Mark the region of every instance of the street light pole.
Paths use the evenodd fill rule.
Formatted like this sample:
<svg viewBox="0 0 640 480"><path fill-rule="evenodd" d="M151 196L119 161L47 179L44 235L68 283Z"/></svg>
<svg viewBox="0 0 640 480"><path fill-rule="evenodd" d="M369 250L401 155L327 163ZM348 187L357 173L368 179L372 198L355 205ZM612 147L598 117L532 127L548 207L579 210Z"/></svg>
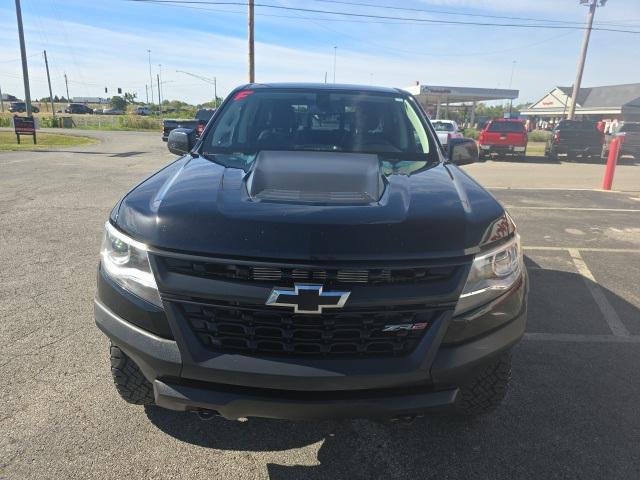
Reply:
<svg viewBox="0 0 640 480"><path fill-rule="evenodd" d="M28 70L26 55L26 49L25 44L21 10L20 0L15 0L17 20L18 25L19 41L20 45L22 66L25 95L26 111L27 116L32 116L32 111Z"/></svg>
<svg viewBox="0 0 640 480"><path fill-rule="evenodd" d="M336 81L336 68L337 50L337 46L334 46L334 55L333 74L333 82L335 85Z"/></svg>
<svg viewBox="0 0 640 480"><path fill-rule="evenodd" d="M581 4L589 2L589 11L587 15L587 25L584 36L577 68L576 78L573 87L569 111L567 115L567 119L573 119L575 115L576 104L580 89L589 42L594 18L598 0L581 0ZM600 0L600 5L603 7L607 0Z"/></svg>
<svg viewBox="0 0 640 480"><path fill-rule="evenodd" d="M214 95L216 102L217 100L217 77L213 77L213 79L209 78L199 75L184 71L180 70L176 70L176 73L182 73L198 79L202 81L210 84L214 86Z"/></svg>
<svg viewBox="0 0 640 480"><path fill-rule="evenodd" d="M158 87L158 97L160 101L160 98L164 98L163 88L162 75L162 65L160 64L158 64L159 70L159 74L160 84Z"/></svg>

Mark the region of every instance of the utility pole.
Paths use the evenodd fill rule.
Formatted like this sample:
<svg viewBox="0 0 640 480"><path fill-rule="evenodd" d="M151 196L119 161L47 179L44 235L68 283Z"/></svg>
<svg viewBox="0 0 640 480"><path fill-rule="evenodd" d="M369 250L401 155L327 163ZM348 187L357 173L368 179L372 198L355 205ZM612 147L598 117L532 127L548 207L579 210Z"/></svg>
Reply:
<svg viewBox="0 0 640 480"><path fill-rule="evenodd" d="M160 77L158 73L157 75L158 93L158 100L159 110L158 114L161 118L162 115L161 106L160 85Z"/></svg>
<svg viewBox="0 0 640 480"><path fill-rule="evenodd" d="M46 50L43 51L45 63L46 68L47 78L50 96L50 101L52 110L52 114L54 118L55 116L55 110L50 79L50 76L48 62Z"/></svg>
<svg viewBox="0 0 640 480"><path fill-rule="evenodd" d="M584 36L577 68L576 78L573 87L572 96L569 111L567 115L567 119L573 119L575 115L575 110L578 96L581 84L589 41L598 0L580 0L580 4L589 4L589 11L587 15L587 27ZM607 0L600 0L600 5L603 7Z"/></svg>
<svg viewBox="0 0 640 480"><path fill-rule="evenodd" d="M149 103L148 86L148 84L145 84L146 101L147 105Z"/></svg>
<svg viewBox="0 0 640 480"><path fill-rule="evenodd" d="M20 0L15 0L18 29L22 63L23 77L25 95L26 113L29 118L33 115L31 103L30 89L28 73L28 69L26 55L26 50L24 38L24 34L21 10Z"/></svg>
<svg viewBox="0 0 640 480"><path fill-rule="evenodd" d="M336 81L336 68L337 50L337 46L334 46L334 54L333 73L333 82L335 85Z"/></svg>
<svg viewBox="0 0 640 480"><path fill-rule="evenodd" d="M255 63L254 40L254 0L249 0L248 3L248 65L249 72L248 76L249 83L255 83Z"/></svg>
<svg viewBox="0 0 640 480"><path fill-rule="evenodd" d="M148 49L148 55L149 69L150 81L151 99L151 103L154 103L154 99L153 82L152 72L151 61L151 54L150 56L151 51L152 50Z"/></svg>
<svg viewBox="0 0 640 480"><path fill-rule="evenodd" d="M2 92L1 85L0 88L0 111L3 112L4 112L4 104Z"/></svg>
<svg viewBox="0 0 640 480"><path fill-rule="evenodd" d="M217 79L214 75L214 102L217 108L218 105L217 100L218 100L217 93Z"/></svg>
<svg viewBox="0 0 640 480"><path fill-rule="evenodd" d="M517 63L516 60L513 60L512 65L509 83L509 87L507 88L511 89L512 88L512 84L515 67L516 63ZM512 112L512 105L513 99L509 99L509 112L510 116Z"/></svg>
<svg viewBox="0 0 640 480"><path fill-rule="evenodd" d="M64 73L65 87L66 87L67 101L69 104L71 101L71 99L69 95L68 84L68 78L66 74L67 73Z"/></svg>

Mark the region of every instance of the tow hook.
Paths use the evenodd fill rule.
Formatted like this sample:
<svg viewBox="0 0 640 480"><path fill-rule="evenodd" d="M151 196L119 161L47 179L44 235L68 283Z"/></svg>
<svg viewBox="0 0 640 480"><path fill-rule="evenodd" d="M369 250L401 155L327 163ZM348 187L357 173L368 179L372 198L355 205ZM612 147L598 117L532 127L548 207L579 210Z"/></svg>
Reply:
<svg viewBox="0 0 640 480"><path fill-rule="evenodd" d="M207 421L211 420L219 415L216 411L207 409L199 409L195 411L195 412L201 420Z"/></svg>

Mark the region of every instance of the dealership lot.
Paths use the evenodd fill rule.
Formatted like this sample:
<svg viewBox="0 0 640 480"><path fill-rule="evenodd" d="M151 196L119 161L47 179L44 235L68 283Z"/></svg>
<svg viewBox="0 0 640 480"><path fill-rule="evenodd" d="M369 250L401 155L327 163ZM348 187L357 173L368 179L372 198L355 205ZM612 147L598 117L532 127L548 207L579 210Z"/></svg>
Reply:
<svg viewBox="0 0 640 480"><path fill-rule="evenodd" d="M590 191L601 183L602 165L571 163L548 164L531 157L526 163L494 161L465 168L500 199L515 218L523 239L531 283L529 322L524 340L515 350L512 388L503 407L493 415L466 422L443 418L423 418L408 426L365 421L298 423L253 419L245 422L201 421L193 415L127 405L119 399L110 381L107 340L94 326L92 316L95 270L102 226L113 204L131 186L172 159L158 133L94 132L103 143L62 151L0 153L0 401L0 478L270 478L275 479L366 478L639 478L640 398L640 213L640 165L628 159L617 169L615 185L621 192Z"/></svg>

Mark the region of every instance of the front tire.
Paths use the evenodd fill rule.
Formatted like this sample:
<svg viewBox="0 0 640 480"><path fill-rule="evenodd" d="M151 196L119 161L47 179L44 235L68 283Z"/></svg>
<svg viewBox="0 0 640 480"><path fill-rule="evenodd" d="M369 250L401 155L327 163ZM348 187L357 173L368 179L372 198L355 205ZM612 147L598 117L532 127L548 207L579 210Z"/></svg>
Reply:
<svg viewBox="0 0 640 480"><path fill-rule="evenodd" d="M154 399L153 388L151 384L144 376L138 365L117 346L111 345L110 349L111 365L111 370L115 387L119 394L126 402L137 405L150 405L154 404Z"/></svg>
<svg viewBox="0 0 640 480"><path fill-rule="evenodd" d="M501 403L506 394L511 375L511 356L509 352L501 355L498 359L477 373L478 374L464 385L460 387L460 395L455 407L455 411L457 415L467 417L480 415L489 413L495 410Z"/></svg>

